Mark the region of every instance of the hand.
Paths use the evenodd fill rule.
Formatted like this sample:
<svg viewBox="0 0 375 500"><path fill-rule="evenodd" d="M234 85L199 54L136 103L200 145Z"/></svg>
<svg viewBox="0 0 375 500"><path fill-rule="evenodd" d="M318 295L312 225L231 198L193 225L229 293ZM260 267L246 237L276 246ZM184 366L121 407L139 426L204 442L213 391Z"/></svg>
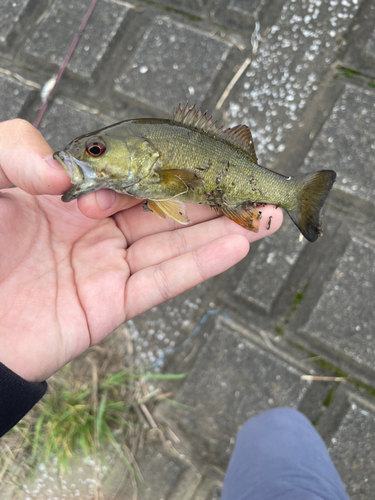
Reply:
<svg viewBox="0 0 375 500"><path fill-rule="evenodd" d="M58 197L72 186L67 174L51 156L52 151L39 132L30 124L22 120L14 120L0 123L0 303L0 361L28 381L43 381L85 350L101 341L122 323L159 304L224 271L242 259L248 252L250 242L276 231L282 223L282 211L270 206L264 207L259 234L245 230L225 217L218 218L208 207L189 205L188 212L193 224L184 227L169 219L158 219L154 214L143 211L139 200L107 190L97 191L66 205ZM273 217L270 231L265 230L270 213ZM18 188L8 189L13 184Z"/></svg>

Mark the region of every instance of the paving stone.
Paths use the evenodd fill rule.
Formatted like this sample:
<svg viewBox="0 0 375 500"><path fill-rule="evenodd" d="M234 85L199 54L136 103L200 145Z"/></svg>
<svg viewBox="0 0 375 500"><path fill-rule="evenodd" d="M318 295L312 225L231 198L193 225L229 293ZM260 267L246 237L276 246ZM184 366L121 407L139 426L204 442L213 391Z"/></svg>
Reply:
<svg viewBox="0 0 375 500"><path fill-rule="evenodd" d="M323 294L320 298L307 323L304 328L304 332L309 336L320 341L324 345L344 356L348 356L361 364L375 370L374 352L375 348L375 333L373 327L375 323L375 311L373 301L375 290L375 249L372 245L354 237L352 241L348 246Z"/></svg>
<svg viewBox="0 0 375 500"><path fill-rule="evenodd" d="M255 304L269 313L273 304L305 246L307 242L305 239L301 244L298 238L299 232L287 215L286 215L282 226L278 232L264 239L260 244L255 256L247 268L234 291L234 294L239 296L253 304Z"/></svg>
<svg viewBox="0 0 375 500"><path fill-rule="evenodd" d="M26 48L26 52L36 57L41 61L45 60L58 66L62 63L70 46L91 3L91 0L82 0L78 2L67 2L63 0L55 0L48 15L45 17ZM84 77L90 77L102 60L112 40L116 34L128 11L128 7L109 1L99 0L76 47L68 66L69 70Z"/></svg>
<svg viewBox="0 0 375 500"><path fill-rule="evenodd" d="M375 58L375 31L374 29L368 40L365 46L365 52L369 55Z"/></svg>
<svg viewBox="0 0 375 500"><path fill-rule="evenodd" d="M190 447L194 459L207 466L204 460L226 466L237 430L247 418L271 407L285 405L303 409L314 404L318 412L323 398L308 382L300 381L300 372L266 347L262 348L225 322L219 321L209 337L207 322L192 346L192 360L198 350L196 365L177 393L177 400L191 406L192 410L162 405L158 412ZM283 151L305 112L327 69L334 61L340 40L353 23L353 17L364 2L353 0L286 0L279 21L259 42L257 57L233 89L225 105L231 123L246 122L251 125L261 163L272 162ZM115 88L135 110L137 101L167 113L181 101L199 102L209 97L232 46L186 24L192 20L187 14L180 24L166 17L156 17L135 49L129 62L116 61L116 74L122 74ZM373 327L375 320L371 300L374 295L374 246L355 237L347 248L343 243L336 271L332 274L329 259L323 256L320 272L326 274L322 298L314 296L312 313L306 305L307 297L301 305L308 319L304 332L313 342L373 370L375 345ZM302 169L333 168L340 174L334 188L372 205L374 198L374 90L349 85L341 96L317 139ZM238 304L241 298L268 313L282 307L287 295L285 286L308 259L305 245L297 242L298 231L286 215L283 229L259 244L250 266L228 292ZM347 397L340 406L336 396L324 416L330 419L326 439L333 437L330 447L331 454L353 500L373 499L375 458L373 448L375 433L375 414L359 403L348 408ZM165 350L181 345L199 323L215 290L212 280L136 318L127 325L133 336L136 364L147 366L162 358ZM146 444L143 456L137 457L148 489L137 492L140 500L169 499L218 500L223 477L206 474L197 488L197 474L181 459L156 445ZM38 72L60 65L91 1L54 0L49 14L36 29L25 51ZM68 68L82 78L91 77L100 66L127 16L126 2L99 1ZM54 149L64 147L73 137L107 125L107 119L75 102L56 98L50 105L39 128ZM231 37L251 35L254 19L262 4L261 0L236 0L208 2L201 0L159 0L161 4L199 16L211 8L218 11L218 23L231 26ZM34 90L0 73L0 120L22 115ZM0 7L0 45L9 44L27 16L25 9L37 5L36 0L2 0ZM362 29L352 33L348 51L363 64L350 66L372 76L375 53L375 31ZM61 483L48 470L36 474L52 476L23 497L49 498L51 488L58 497ZM125 468L111 460L113 476L108 479L110 495L119 487ZM91 477L92 462L68 480L70 487ZM73 95L68 79L62 79L62 95ZM276 15L281 1L263 16L267 20ZM271 315L253 314L262 326ZM131 499L128 484L117 498ZM80 496L93 496L92 482ZM269 26L261 20L260 34ZM37 16L35 8L29 22ZM308 416L316 416L312 408ZM298 354L287 353L297 359ZM199 350L206 337L207 343Z"/></svg>
<svg viewBox="0 0 375 500"><path fill-rule="evenodd" d="M163 362L165 352L179 347L198 325L204 314L202 308L202 304L210 289L208 283L203 283L175 298L142 314L133 320L127 322L126 325L131 335L136 355L135 364L148 367L158 361ZM213 308L215 304L211 303L209 307Z"/></svg>
<svg viewBox="0 0 375 500"><path fill-rule="evenodd" d="M120 498L115 496L118 488L121 487L122 479L126 472L124 461L120 461L114 447L108 446L105 453L99 451L97 455L92 454L87 456L78 450L74 451L74 458L64 470L64 476L61 472L61 467L57 467L56 461L52 458L45 462L41 461L38 465L33 467L33 474L27 474L21 479L18 475L18 482L14 481L12 486L10 481L4 481L1 486L1 499L8 500L15 498L19 500L47 500L58 499L71 500L75 499L84 500L92 500L100 489L101 484L107 482L107 477L111 474L111 485L105 484L105 489L109 494L103 498ZM121 496L121 500L132 500L127 498ZM112 473L116 468L117 476ZM122 471L119 466L121 462Z"/></svg>
<svg viewBox="0 0 375 500"><path fill-rule="evenodd" d="M25 11L30 3L30 0L2 0L0 4L0 43L6 43L9 36Z"/></svg>
<svg viewBox="0 0 375 500"><path fill-rule="evenodd" d="M202 16L202 12L204 8L204 0L159 0L158 4L159 3L163 4L172 8L180 10L185 11L194 15L200 17Z"/></svg>
<svg viewBox="0 0 375 500"><path fill-rule="evenodd" d="M211 468L204 474L203 478L202 483L193 499L194 500L220 500L221 492L222 487L224 478L224 474L220 472L215 468Z"/></svg>
<svg viewBox="0 0 375 500"><path fill-rule="evenodd" d="M369 77L375 78L375 33L374 29L375 23L375 10L373 2L363 2L363 6L359 11L351 30L350 42L347 45L347 49L342 64L343 67L358 71L363 76L355 75L360 80L367 80L370 84Z"/></svg>
<svg viewBox="0 0 375 500"><path fill-rule="evenodd" d="M117 91L160 110L170 113L180 103L188 101L200 103L205 97L228 55L231 47L228 43L197 30L175 22L166 17L157 16L147 30L132 59L124 70L115 87Z"/></svg>
<svg viewBox="0 0 375 500"><path fill-rule="evenodd" d="M327 120L306 159L302 170L306 172L321 165L326 169L334 169L339 174L334 186L345 193L351 194L371 203L375 204L375 171L373 167L375 163L375 92L348 85L336 104L328 120Z"/></svg>
<svg viewBox="0 0 375 500"><path fill-rule="evenodd" d="M101 115L91 113L81 108L75 103L64 101L57 97L47 110L40 124L39 129L42 134L53 150L57 150L63 148L72 140L76 137L103 127L109 124Z"/></svg>
<svg viewBox="0 0 375 500"><path fill-rule="evenodd" d="M176 396L177 401L192 408L186 409L176 407L172 413L170 406L159 407L158 415L168 419L169 425L177 427L176 433L183 432L193 449L203 458L209 456L210 461L223 466L227 465L237 431L247 419L262 411L273 407L286 406L297 408L307 389L309 384L300 380L300 372L267 350L256 347L247 339L223 321L218 321L205 346L198 355L194 368Z"/></svg>
<svg viewBox="0 0 375 500"><path fill-rule="evenodd" d="M311 96L317 89L322 76L334 59L338 41L348 28L359 6L358 0L350 0L323 2L319 0L314 2L289 0L284 5L277 25L272 26L269 33L260 42L256 58L246 72L240 79L227 101L226 108L230 125L247 122L251 129L260 163L268 163L275 160L277 153L284 151L286 142L290 138L302 115ZM262 32L266 27L260 27Z"/></svg>
<svg viewBox="0 0 375 500"><path fill-rule="evenodd" d="M230 0L228 7L229 10L232 10L241 14L254 15L256 14L262 2L262 0Z"/></svg>
<svg viewBox="0 0 375 500"><path fill-rule="evenodd" d="M0 86L1 90L0 95L0 121L12 119L18 117L22 109L29 97L36 90L26 85L11 77L1 74L0 75Z"/></svg>
<svg viewBox="0 0 375 500"><path fill-rule="evenodd" d="M193 497L193 500L220 500L221 494L221 489L222 488L217 485L210 485L209 489L205 489L201 490L198 491L196 496Z"/></svg>
<svg viewBox="0 0 375 500"><path fill-rule="evenodd" d="M181 476L177 485L173 489L168 497L168 500L193 500L194 494L201 481L201 475L195 467L190 466ZM151 496L153 500L156 496Z"/></svg>
<svg viewBox="0 0 375 500"><path fill-rule="evenodd" d="M331 441L329 448L330 455L343 481L349 496L352 500L371 500L374 498L375 480L374 472L375 468L375 415L366 408L357 403L352 403L350 410L347 412L340 426Z"/></svg>
<svg viewBox="0 0 375 500"><path fill-rule="evenodd" d="M152 445L148 444L142 452L138 454L137 460L146 486L139 488L138 495L138 500L153 500L155 499L162 500L166 499L170 490L176 486L181 478L186 468L183 462L175 455L168 453L159 445ZM125 498L125 500L133 498L133 494L129 492L129 487L127 487L128 493Z"/></svg>

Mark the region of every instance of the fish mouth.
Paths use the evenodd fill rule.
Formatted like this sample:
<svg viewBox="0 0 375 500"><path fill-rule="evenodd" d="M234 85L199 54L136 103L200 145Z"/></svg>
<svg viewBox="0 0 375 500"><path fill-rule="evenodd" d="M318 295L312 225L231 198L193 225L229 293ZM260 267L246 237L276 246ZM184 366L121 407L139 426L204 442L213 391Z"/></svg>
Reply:
<svg viewBox="0 0 375 500"><path fill-rule="evenodd" d="M97 179L97 173L91 166L88 162L75 158L68 153L64 151L58 151L53 154L53 158L57 160L63 167L69 176L71 180L72 184L78 184L84 181L89 180Z"/></svg>
<svg viewBox="0 0 375 500"><path fill-rule="evenodd" d="M53 158L59 162L60 164L68 174L70 178L72 177L73 173L73 162L71 157L63 151L58 151L53 153Z"/></svg>
<svg viewBox="0 0 375 500"><path fill-rule="evenodd" d="M87 181L86 183L82 183L74 186L62 196L61 200L66 203L74 200L80 197L108 186L105 183L101 184L94 181Z"/></svg>
<svg viewBox="0 0 375 500"><path fill-rule="evenodd" d="M78 160L64 151L58 151L53 154L53 158L60 163L70 178L73 185L71 189L62 196L62 202L68 202L91 192L95 191L101 188L102 183L98 182L96 174L90 166L86 162Z"/></svg>
<svg viewBox="0 0 375 500"><path fill-rule="evenodd" d="M86 194L96 191L103 188L112 189L121 194L127 194L126 189L139 182L138 178L125 185L124 181L120 181L109 178L99 179L96 172L90 165L90 164L82 160L79 160L68 153L64 151L57 151L53 153L53 158L60 163L68 175L73 185L71 189L62 196L62 201L67 202L72 201Z"/></svg>

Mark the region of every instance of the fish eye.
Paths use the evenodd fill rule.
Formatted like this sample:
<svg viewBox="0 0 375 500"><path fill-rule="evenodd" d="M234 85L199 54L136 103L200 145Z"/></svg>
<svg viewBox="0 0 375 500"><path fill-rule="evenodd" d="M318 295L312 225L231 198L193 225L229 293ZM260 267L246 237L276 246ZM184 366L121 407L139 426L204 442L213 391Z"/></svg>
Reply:
<svg viewBox="0 0 375 500"><path fill-rule="evenodd" d="M103 140L102 140L98 138L91 138L86 144L86 150L90 155L94 157L98 157L102 155L106 150L106 145Z"/></svg>

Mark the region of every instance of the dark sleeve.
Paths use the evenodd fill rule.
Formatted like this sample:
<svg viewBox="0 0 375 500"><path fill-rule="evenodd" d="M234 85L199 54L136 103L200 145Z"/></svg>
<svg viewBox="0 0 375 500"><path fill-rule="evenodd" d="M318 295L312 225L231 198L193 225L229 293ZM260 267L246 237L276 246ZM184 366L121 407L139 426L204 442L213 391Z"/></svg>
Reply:
<svg viewBox="0 0 375 500"><path fill-rule="evenodd" d="M0 437L8 431L19 422L28 411L40 400L47 390L47 382L29 382L20 377L0 362Z"/></svg>

